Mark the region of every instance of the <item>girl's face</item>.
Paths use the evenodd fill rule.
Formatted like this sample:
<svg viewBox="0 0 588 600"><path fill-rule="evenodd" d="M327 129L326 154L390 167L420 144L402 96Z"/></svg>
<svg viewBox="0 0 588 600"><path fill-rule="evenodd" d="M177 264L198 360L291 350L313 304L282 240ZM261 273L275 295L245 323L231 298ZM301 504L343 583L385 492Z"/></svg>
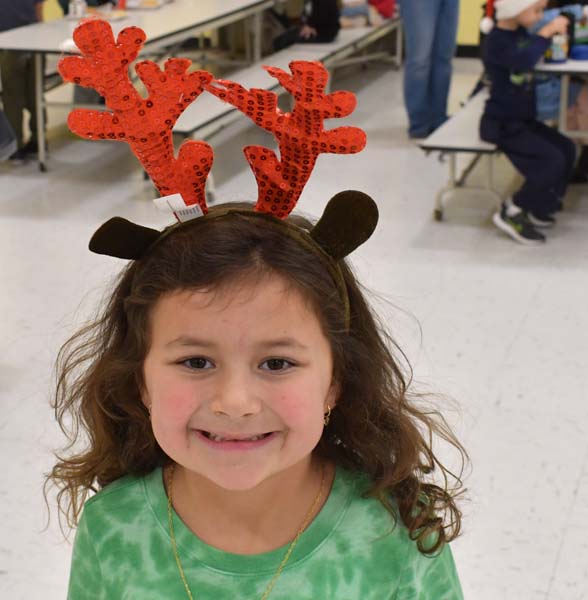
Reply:
<svg viewBox="0 0 588 600"><path fill-rule="evenodd" d="M526 28L532 27L534 25L543 17L544 9L546 5L546 0L539 0L539 1L530 6L524 10L517 16L518 24Z"/></svg>
<svg viewBox="0 0 588 600"><path fill-rule="evenodd" d="M309 458L323 431L323 416L329 404L332 409L336 399L331 348L315 314L298 291L287 287L286 282L276 274L257 282L210 291L179 291L163 297L154 307L151 316L151 345L144 363L144 381L143 402L150 408L153 431L158 443L168 456L188 471L195 473L228 490L251 490L266 479Z"/></svg>

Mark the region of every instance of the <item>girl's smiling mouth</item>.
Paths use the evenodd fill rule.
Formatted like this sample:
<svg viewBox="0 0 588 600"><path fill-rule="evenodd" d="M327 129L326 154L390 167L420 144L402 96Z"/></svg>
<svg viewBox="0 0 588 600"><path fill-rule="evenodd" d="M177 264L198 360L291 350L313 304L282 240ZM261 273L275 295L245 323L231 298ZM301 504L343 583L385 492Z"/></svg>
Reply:
<svg viewBox="0 0 588 600"><path fill-rule="evenodd" d="M249 435L245 434L237 434L226 432L212 432L204 430L194 430L197 438L205 443L210 447L223 450L245 450L254 449L265 445L270 441L277 437L278 433L276 431Z"/></svg>

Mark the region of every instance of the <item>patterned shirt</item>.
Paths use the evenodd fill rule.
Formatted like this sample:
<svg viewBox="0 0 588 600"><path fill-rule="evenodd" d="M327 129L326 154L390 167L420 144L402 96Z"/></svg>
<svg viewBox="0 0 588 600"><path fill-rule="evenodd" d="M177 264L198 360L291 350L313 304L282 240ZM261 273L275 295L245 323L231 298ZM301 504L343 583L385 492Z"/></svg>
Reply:
<svg viewBox="0 0 588 600"><path fill-rule="evenodd" d="M338 468L332 490L323 508L301 537L270 595L270 600L464 600L449 545L434 557L421 555L401 521L395 526L390 515L378 500L361 498L368 482L365 477ZM109 485L86 502L75 539L68 596L68 600L183 600L187 598L175 561L168 529L167 500L160 468L143 478L125 477ZM287 547L256 555L241 555L225 552L206 544L190 531L174 512L174 528L183 569L195 600L252 600L261 597L285 555Z"/></svg>

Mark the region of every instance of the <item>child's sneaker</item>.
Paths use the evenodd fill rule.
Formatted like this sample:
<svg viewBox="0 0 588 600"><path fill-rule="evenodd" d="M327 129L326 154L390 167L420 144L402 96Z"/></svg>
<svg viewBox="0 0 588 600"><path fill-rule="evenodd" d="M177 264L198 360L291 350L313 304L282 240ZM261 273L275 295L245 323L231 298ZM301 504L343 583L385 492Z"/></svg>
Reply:
<svg viewBox="0 0 588 600"><path fill-rule="evenodd" d="M500 229L509 235L516 241L525 245L538 245L545 242L545 236L537 230L528 220L524 212L512 205L508 207L504 202L500 210L493 215L493 223Z"/></svg>
<svg viewBox="0 0 588 600"><path fill-rule="evenodd" d="M535 227L540 228L549 228L553 227L556 223L556 219L552 215L548 214L544 214L537 212L533 212L529 211L527 214L527 218L530 223Z"/></svg>

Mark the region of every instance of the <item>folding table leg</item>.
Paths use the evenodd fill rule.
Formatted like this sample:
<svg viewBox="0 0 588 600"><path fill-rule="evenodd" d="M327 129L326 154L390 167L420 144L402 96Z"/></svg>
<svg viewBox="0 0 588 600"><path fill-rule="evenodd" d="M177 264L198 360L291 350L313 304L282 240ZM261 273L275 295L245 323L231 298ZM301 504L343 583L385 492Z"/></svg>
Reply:
<svg viewBox="0 0 588 600"><path fill-rule="evenodd" d="M434 219L437 221L442 221L444 209L443 202L443 198L446 193L456 188L456 153L452 151L449 155L449 179L448 184L437 193L435 198Z"/></svg>
<svg viewBox="0 0 588 600"><path fill-rule="evenodd" d="M46 162L46 152L45 148L46 144L45 133L44 88L43 80L44 76L43 69L43 55L40 53L34 53L35 85L35 95L37 128L38 154L39 169L43 172L47 171Z"/></svg>
<svg viewBox="0 0 588 600"><path fill-rule="evenodd" d="M258 11L252 15L252 23L253 45L253 63L257 63L261 60L262 48L261 50L262 26L262 13Z"/></svg>
<svg viewBox="0 0 588 600"><path fill-rule="evenodd" d="M402 23L400 20L396 29L396 53L394 58L396 67L399 68L402 66L403 38L403 32Z"/></svg>
<svg viewBox="0 0 588 600"><path fill-rule="evenodd" d="M570 74L563 74L561 77L560 96L559 121L558 128L560 132L565 133L567 130L567 109L569 93L570 78Z"/></svg>
<svg viewBox="0 0 588 600"><path fill-rule="evenodd" d="M212 172L210 172L206 180L205 192L207 204L211 205L215 201L216 193L216 189L215 184L214 177Z"/></svg>

